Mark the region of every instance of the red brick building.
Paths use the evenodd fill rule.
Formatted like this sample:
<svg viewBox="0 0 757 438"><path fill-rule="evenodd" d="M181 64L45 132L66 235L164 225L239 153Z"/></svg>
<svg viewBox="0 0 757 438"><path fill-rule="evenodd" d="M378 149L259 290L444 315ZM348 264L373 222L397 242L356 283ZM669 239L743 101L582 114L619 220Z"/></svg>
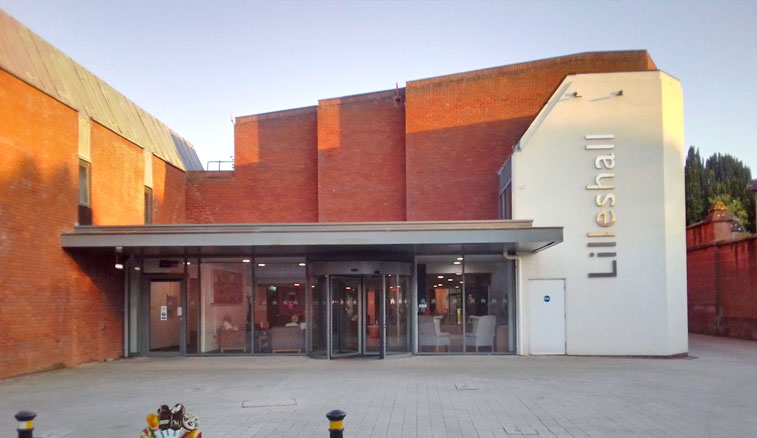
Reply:
<svg viewBox="0 0 757 438"><path fill-rule="evenodd" d="M0 25L11 31L0 37L0 145L3 151L0 208L0 347L0 377L144 354L174 353L191 354L305 352L318 356L316 344L343 342L328 357L354 353L392 354L429 351L516 353L514 263L466 255L537 250L563 240L522 221L501 221L499 169L567 76L596 73L657 71L646 50L585 53L406 82L405 88L321 100L315 106L236 118L234 171L203 171L191 145L161 123L7 15L0 13ZM361 296L342 295L340 300L356 308L337 311L323 306L305 290L321 290L321 272L334 260L345 260L346 244L350 259L364 263L351 271L361 278L329 274L347 290L361 290ZM492 231L509 236L518 228L521 237L485 245L475 236ZM377 233L376 242L355 244L346 237L350 233ZM319 314L333 323L344 316L342 333L320 327ZM460 256L446 268L437 267L432 259L439 254ZM207 224L302 224L216 228ZM453 245L445 240L451 231L472 240ZM260 244L229 241L258 233ZM490 337L477 335L494 314ZM360 310L359 329L346 317ZM513 283L494 296L495 282ZM163 227L159 224L205 224L201 227ZM171 328L149 335L151 329L174 322ZM155 243L129 245L133 236ZM428 295L407 295L414 289L429 289ZM176 236L197 238L181 244L171 239ZM443 289L437 278L457 286ZM323 244L324 232L335 243ZM297 242L280 243L295 234Z"/></svg>

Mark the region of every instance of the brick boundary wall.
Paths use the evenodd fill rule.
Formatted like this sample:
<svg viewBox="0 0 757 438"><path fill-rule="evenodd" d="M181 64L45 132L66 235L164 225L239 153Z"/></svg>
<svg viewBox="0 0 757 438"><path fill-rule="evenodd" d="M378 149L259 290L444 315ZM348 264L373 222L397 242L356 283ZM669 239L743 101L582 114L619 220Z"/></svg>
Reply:
<svg viewBox="0 0 757 438"><path fill-rule="evenodd" d="M757 340L757 235L741 239L696 246L687 248L688 295L688 321L689 332L746 339Z"/></svg>

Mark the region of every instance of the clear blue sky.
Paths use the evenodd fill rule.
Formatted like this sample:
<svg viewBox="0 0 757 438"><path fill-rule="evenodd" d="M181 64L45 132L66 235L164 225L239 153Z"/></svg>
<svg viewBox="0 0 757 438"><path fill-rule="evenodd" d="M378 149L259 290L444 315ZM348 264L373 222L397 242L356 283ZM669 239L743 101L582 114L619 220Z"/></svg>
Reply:
<svg viewBox="0 0 757 438"><path fill-rule="evenodd" d="M681 80L684 91L686 144L699 146L703 155L720 152L733 154L750 166L757 179L757 110L757 1L623 1L379 2L316 2L260 3L249 1L201 1L173 0L147 1L54 1L0 0L0 7L194 143L202 161L228 159L233 153L233 130L229 117L317 104L318 99L386 89L409 80L591 50L648 49L658 67Z"/></svg>

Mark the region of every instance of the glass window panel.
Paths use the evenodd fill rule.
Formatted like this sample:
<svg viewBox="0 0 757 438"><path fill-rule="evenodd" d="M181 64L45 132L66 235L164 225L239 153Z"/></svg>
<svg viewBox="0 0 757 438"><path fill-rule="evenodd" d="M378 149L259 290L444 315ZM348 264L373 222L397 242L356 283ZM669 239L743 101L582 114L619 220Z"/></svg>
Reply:
<svg viewBox="0 0 757 438"><path fill-rule="evenodd" d="M311 295L312 317L310 320L311 330L311 355L317 357L326 357L328 350L328 286L329 280L326 275L320 275L311 280L310 291Z"/></svg>
<svg viewBox="0 0 757 438"><path fill-rule="evenodd" d="M387 274L385 279L386 283L386 324L387 328L386 333L386 350L388 354L397 353L406 353L410 351L410 340L409 325L410 313L409 308L410 304L409 295L409 276L392 274Z"/></svg>
<svg viewBox="0 0 757 438"><path fill-rule="evenodd" d="M184 274L184 266L185 258L147 258L144 259L142 268L144 273L157 273Z"/></svg>
<svg viewBox="0 0 757 438"><path fill-rule="evenodd" d="M473 353L507 353L514 352L514 299L515 293L514 270L514 263L505 259L500 255L465 255L465 308L466 320L465 351Z"/></svg>
<svg viewBox="0 0 757 438"><path fill-rule="evenodd" d="M264 279L258 279L254 298L255 308L254 318L255 324L255 353L304 353L306 348L306 308L305 285L304 281L285 282L278 280L265 281Z"/></svg>
<svg viewBox="0 0 757 438"><path fill-rule="evenodd" d="M304 259L298 258L255 258L254 262L255 278L280 278L304 280L306 275L306 265Z"/></svg>
<svg viewBox="0 0 757 438"><path fill-rule="evenodd" d="M419 353L428 352L463 352L463 324L464 316L462 288L463 284L463 255L442 255L440 256L417 256L418 294L418 349Z"/></svg>
<svg viewBox="0 0 757 438"><path fill-rule="evenodd" d="M187 272L187 290L186 331L187 335L186 337L187 345L186 350L187 354L199 354L199 344L201 312L201 304L199 266L198 259L188 259Z"/></svg>
<svg viewBox="0 0 757 438"><path fill-rule="evenodd" d="M141 261L137 260L133 267L129 273L129 354L140 354L139 347L140 332L139 327L139 311L141 283Z"/></svg>
<svg viewBox="0 0 757 438"><path fill-rule="evenodd" d="M306 352L307 317L306 306L306 270L304 261L297 258L256 258L254 268L255 272L254 317L254 352L275 354L284 353L294 353L301 354Z"/></svg>
<svg viewBox="0 0 757 438"><path fill-rule="evenodd" d="M361 277L333 276L331 280L331 310L332 314L331 335L331 352L332 356L356 354L360 352L359 347L359 296L361 285Z"/></svg>
<svg viewBox="0 0 757 438"><path fill-rule="evenodd" d="M79 205L90 206L90 175L89 168L90 164L83 160L79 160L78 187L78 201Z"/></svg>
<svg viewBox="0 0 757 438"><path fill-rule="evenodd" d="M144 189L144 224L152 224L153 212L153 198L152 189L146 186Z"/></svg>
<svg viewBox="0 0 757 438"><path fill-rule="evenodd" d="M200 266L200 312L201 316L199 325L200 353L243 353L251 351L251 322L250 302L252 295L251 264L247 258L235 258L231 259L202 259Z"/></svg>
<svg viewBox="0 0 757 438"><path fill-rule="evenodd" d="M365 326L364 343L364 349L367 354L378 354L380 351L380 322L381 278L377 276L363 276L364 288L364 322Z"/></svg>

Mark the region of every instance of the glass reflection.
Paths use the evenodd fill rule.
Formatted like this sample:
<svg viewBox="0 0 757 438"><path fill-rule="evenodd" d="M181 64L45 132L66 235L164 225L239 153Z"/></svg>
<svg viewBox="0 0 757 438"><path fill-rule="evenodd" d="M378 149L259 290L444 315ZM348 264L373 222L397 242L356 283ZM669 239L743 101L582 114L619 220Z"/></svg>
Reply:
<svg viewBox="0 0 757 438"><path fill-rule="evenodd" d="M307 325L305 267L296 259L291 260L283 259L263 259L257 258L255 262L254 329L254 348L256 353L306 353L306 331Z"/></svg>
<svg viewBox="0 0 757 438"><path fill-rule="evenodd" d="M186 350L187 354L199 354L200 323L201 318L200 311L200 290L199 267L198 259L187 259L187 302L186 319L187 343Z"/></svg>
<svg viewBox="0 0 757 438"><path fill-rule="evenodd" d="M371 354L378 354L380 351L380 299L381 279L377 276L366 276L363 281L365 290L364 299L364 306L365 310L364 319L365 328L364 341L364 348L366 353Z"/></svg>
<svg viewBox="0 0 757 438"><path fill-rule="evenodd" d="M409 322L410 315L409 308L410 304L408 294L409 277L402 275L387 274L385 279L386 283L386 292L385 296L386 302L386 350L388 354L397 353L405 353L410 351Z"/></svg>
<svg viewBox="0 0 757 438"><path fill-rule="evenodd" d="M494 353L506 353L514 351L514 333L512 325L514 310L512 306L515 288L514 284L514 263L503 259L501 255L467 255L465 261L465 311L466 317L465 352Z"/></svg>
<svg viewBox="0 0 757 438"><path fill-rule="evenodd" d="M251 351L250 345L251 323L250 301L252 294L251 271L250 263L243 262L241 258L229 258L227 259L203 259L200 268L200 280L201 298L199 304L201 310L200 331L200 353L243 353Z"/></svg>
<svg viewBox="0 0 757 438"><path fill-rule="evenodd" d="M359 353L359 293L361 285L360 277L340 277L334 276L332 280L331 298L332 314L332 340L331 353L334 356Z"/></svg>
<svg viewBox="0 0 757 438"><path fill-rule="evenodd" d="M418 256L417 261L418 283L418 344L419 352L463 352L463 314L464 298L462 293L463 279L463 255L446 255L444 256Z"/></svg>
<svg viewBox="0 0 757 438"><path fill-rule="evenodd" d="M312 312L312 316L310 320L311 330L311 355L317 357L326 357L328 353L328 285L329 281L328 277L324 275L320 275L315 278L310 287Z"/></svg>

